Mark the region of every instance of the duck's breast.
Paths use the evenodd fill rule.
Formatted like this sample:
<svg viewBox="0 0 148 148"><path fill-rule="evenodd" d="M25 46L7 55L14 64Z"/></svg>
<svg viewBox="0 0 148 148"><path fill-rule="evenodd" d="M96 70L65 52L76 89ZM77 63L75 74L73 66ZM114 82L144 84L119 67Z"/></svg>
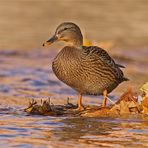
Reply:
<svg viewBox="0 0 148 148"><path fill-rule="evenodd" d="M77 49L71 48L73 47L68 47L66 46L61 50L55 58L52 64L52 67L53 71L57 77L57 78L65 83L71 87L77 90L77 89L81 89L78 87L80 87L81 71L82 71L80 55L80 51Z"/></svg>

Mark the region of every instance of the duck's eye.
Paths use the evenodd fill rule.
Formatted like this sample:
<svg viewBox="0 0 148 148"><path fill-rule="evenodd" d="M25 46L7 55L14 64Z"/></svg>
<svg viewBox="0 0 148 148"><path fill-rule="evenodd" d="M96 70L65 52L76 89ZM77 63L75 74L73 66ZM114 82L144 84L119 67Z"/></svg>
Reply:
<svg viewBox="0 0 148 148"><path fill-rule="evenodd" d="M65 28L62 30L67 30L69 28Z"/></svg>

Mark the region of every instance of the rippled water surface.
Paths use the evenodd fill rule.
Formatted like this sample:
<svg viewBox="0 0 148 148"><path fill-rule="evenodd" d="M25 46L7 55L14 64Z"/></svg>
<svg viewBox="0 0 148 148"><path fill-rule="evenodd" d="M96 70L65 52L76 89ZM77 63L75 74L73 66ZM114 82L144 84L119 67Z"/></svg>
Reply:
<svg viewBox="0 0 148 148"><path fill-rule="evenodd" d="M144 82L148 81L148 53L147 36L148 32L147 25L147 1L140 1L136 0L132 1L123 1L119 5L116 0L104 1L100 0L93 3L88 1L73 1L69 3L65 0L63 2L53 1L16 1L6 1L2 0L0 7L0 28L2 28L0 32L0 147L37 147L41 148L46 147L53 148L77 148L92 147L90 148L107 147L148 147L148 121L144 118L123 118L119 119L107 118L89 118L67 117L57 117L33 115L26 114L23 110L28 104L29 100L33 98L39 102L41 98L46 99L50 97L53 104L65 104L68 96L70 97L70 102L76 103L76 92L59 81L52 72L51 65L52 61L62 44L53 45L49 49L41 47L42 43L48 38L48 30L50 27L50 35L54 32L55 27L59 22L67 20L78 22L86 33L87 38L100 44L99 40L108 42L110 46L115 45L108 50L109 54L119 63L126 67L123 71L130 81L123 83L109 95L115 101L123 92L127 90L128 86L132 86L135 91L139 93L139 88ZM100 105L103 96L84 96L84 104ZM67 13L70 6L71 12Z"/></svg>
<svg viewBox="0 0 148 148"><path fill-rule="evenodd" d="M74 148L81 147L100 147L98 146L107 147L118 147L122 146L129 147L144 147L148 146L148 128L147 130L148 123L145 121L137 120L111 119L78 118L50 117L32 116L28 116L20 114L12 114L14 115L2 113L0 118L2 119L0 129L0 146L3 147L33 147L31 146L38 147L70 147Z"/></svg>
<svg viewBox="0 0 148 148"><path fill-rule="evenodd" d="M45 49L43 53L42 50L37 50L22 52L13 50L1 51L0 57L1 61L0 66L0 104L0 147L46 147L95 147L101 146L104 147L117 147L121 146L132 147L138 146L139 147L144 147L148 146L148 122L144 119L127 119L89 118L56 117L44 116L28 115L22 110L28 105L28 101L32 98L38 100L42 98L46 99L51 96L51 101L55 104L65 104L67 96L70 96L70 101L76 104L76 97L75 92L58 80L54 75L51 69L51 61L56 53ZM125 71L128 76L132 78L131 82L126 83L117 88L112 94L112 98L116 100L120 94L125 91L129 84L134 84L136 90L138 90L139 85L147 80L147 66L143 64L143 68L138 66L141 63L146 63L141 59L137 59L136 55L131 57L129 53L128 57L126 54L127 59L130 57L131 61L120 59L119 61L131 67L134 66L134 69L128 68ZM93 104L98 105L101 101L101 97L94 97L86 96L84 99L85 104ZM143 50L140 55L144 57L147 50ZM138 62L134 61L135 57L136 57ZM119 53L117 57L121 57Z"/></svg>

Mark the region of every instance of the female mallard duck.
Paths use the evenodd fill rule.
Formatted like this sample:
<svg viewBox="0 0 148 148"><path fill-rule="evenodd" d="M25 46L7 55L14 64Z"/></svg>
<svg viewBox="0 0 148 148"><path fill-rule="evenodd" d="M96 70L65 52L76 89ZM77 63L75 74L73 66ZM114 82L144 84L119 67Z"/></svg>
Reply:
<svg viewBox="0 0 148 148"><path fill-rule="evenodd" d="M116 64L114 60L110 57L106 51L96 46L83 46L83 37L80 29L76 24L69 22L64 22L58 26L54 35L54 36L44 43L43 46L49 45L54 42L57 41L64 41L68 43L68 45L63 48L57 55L54 60L52 64L52 68L57 78L78 92L78 110L83 110L84 108L82 104L82 95L86 94L93 95L102 95L103 93L104 98L102 103L102 107L106 107L107 93L109 93L118 86L121 82L126 81L129 79L125 78L121 69L123 66Z"/></svg>

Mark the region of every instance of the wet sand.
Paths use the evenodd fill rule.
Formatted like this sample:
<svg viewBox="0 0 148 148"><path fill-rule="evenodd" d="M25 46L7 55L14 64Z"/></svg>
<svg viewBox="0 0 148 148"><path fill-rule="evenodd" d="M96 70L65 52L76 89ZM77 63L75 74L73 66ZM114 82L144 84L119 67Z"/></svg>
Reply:
<svg viewBox="0 0 148 148"><path fill-rule="evenodd" d="M74 148L79 147L136 147L148 147L148 123L143 119L132 119L84 118L65 117L35 116L26 114L23 110L28 104L29 100L33 98L37 100L51 98L52 103L57 104L65 104L69 96L72 103L76 104L76 92L58 80L53 73L51 67L52 60L63 45L62 43L56 44L48 48L42 48L41 45L53 33L56 26L62 21L69 20L76 22L81 26L86 39L96 43L99 47L101 45L106 48L115 61L125 66L124 73L131 81L123 83L109 95L115 101L123 92L127 90L128 86L132 86L135 91L139 93L139 88L143 83L147 81L148 69L148 49L147 40L148 36L147 21L147 1L123 1L119 4L116 0L106 1L96 1L92 2L76 1L69 2L65 0L61 2L57 1L1 1L0 11L4 13L0 13L0 27L2 28L0 34L0 122L0 147L66 147L70 147ZM103 96L85 96L84 99L85 104L100 105ZM71 11L68 14L69 6ZM87 11L93 7L92 11ZM72 6L78 9L73 8Z"/></svg>

